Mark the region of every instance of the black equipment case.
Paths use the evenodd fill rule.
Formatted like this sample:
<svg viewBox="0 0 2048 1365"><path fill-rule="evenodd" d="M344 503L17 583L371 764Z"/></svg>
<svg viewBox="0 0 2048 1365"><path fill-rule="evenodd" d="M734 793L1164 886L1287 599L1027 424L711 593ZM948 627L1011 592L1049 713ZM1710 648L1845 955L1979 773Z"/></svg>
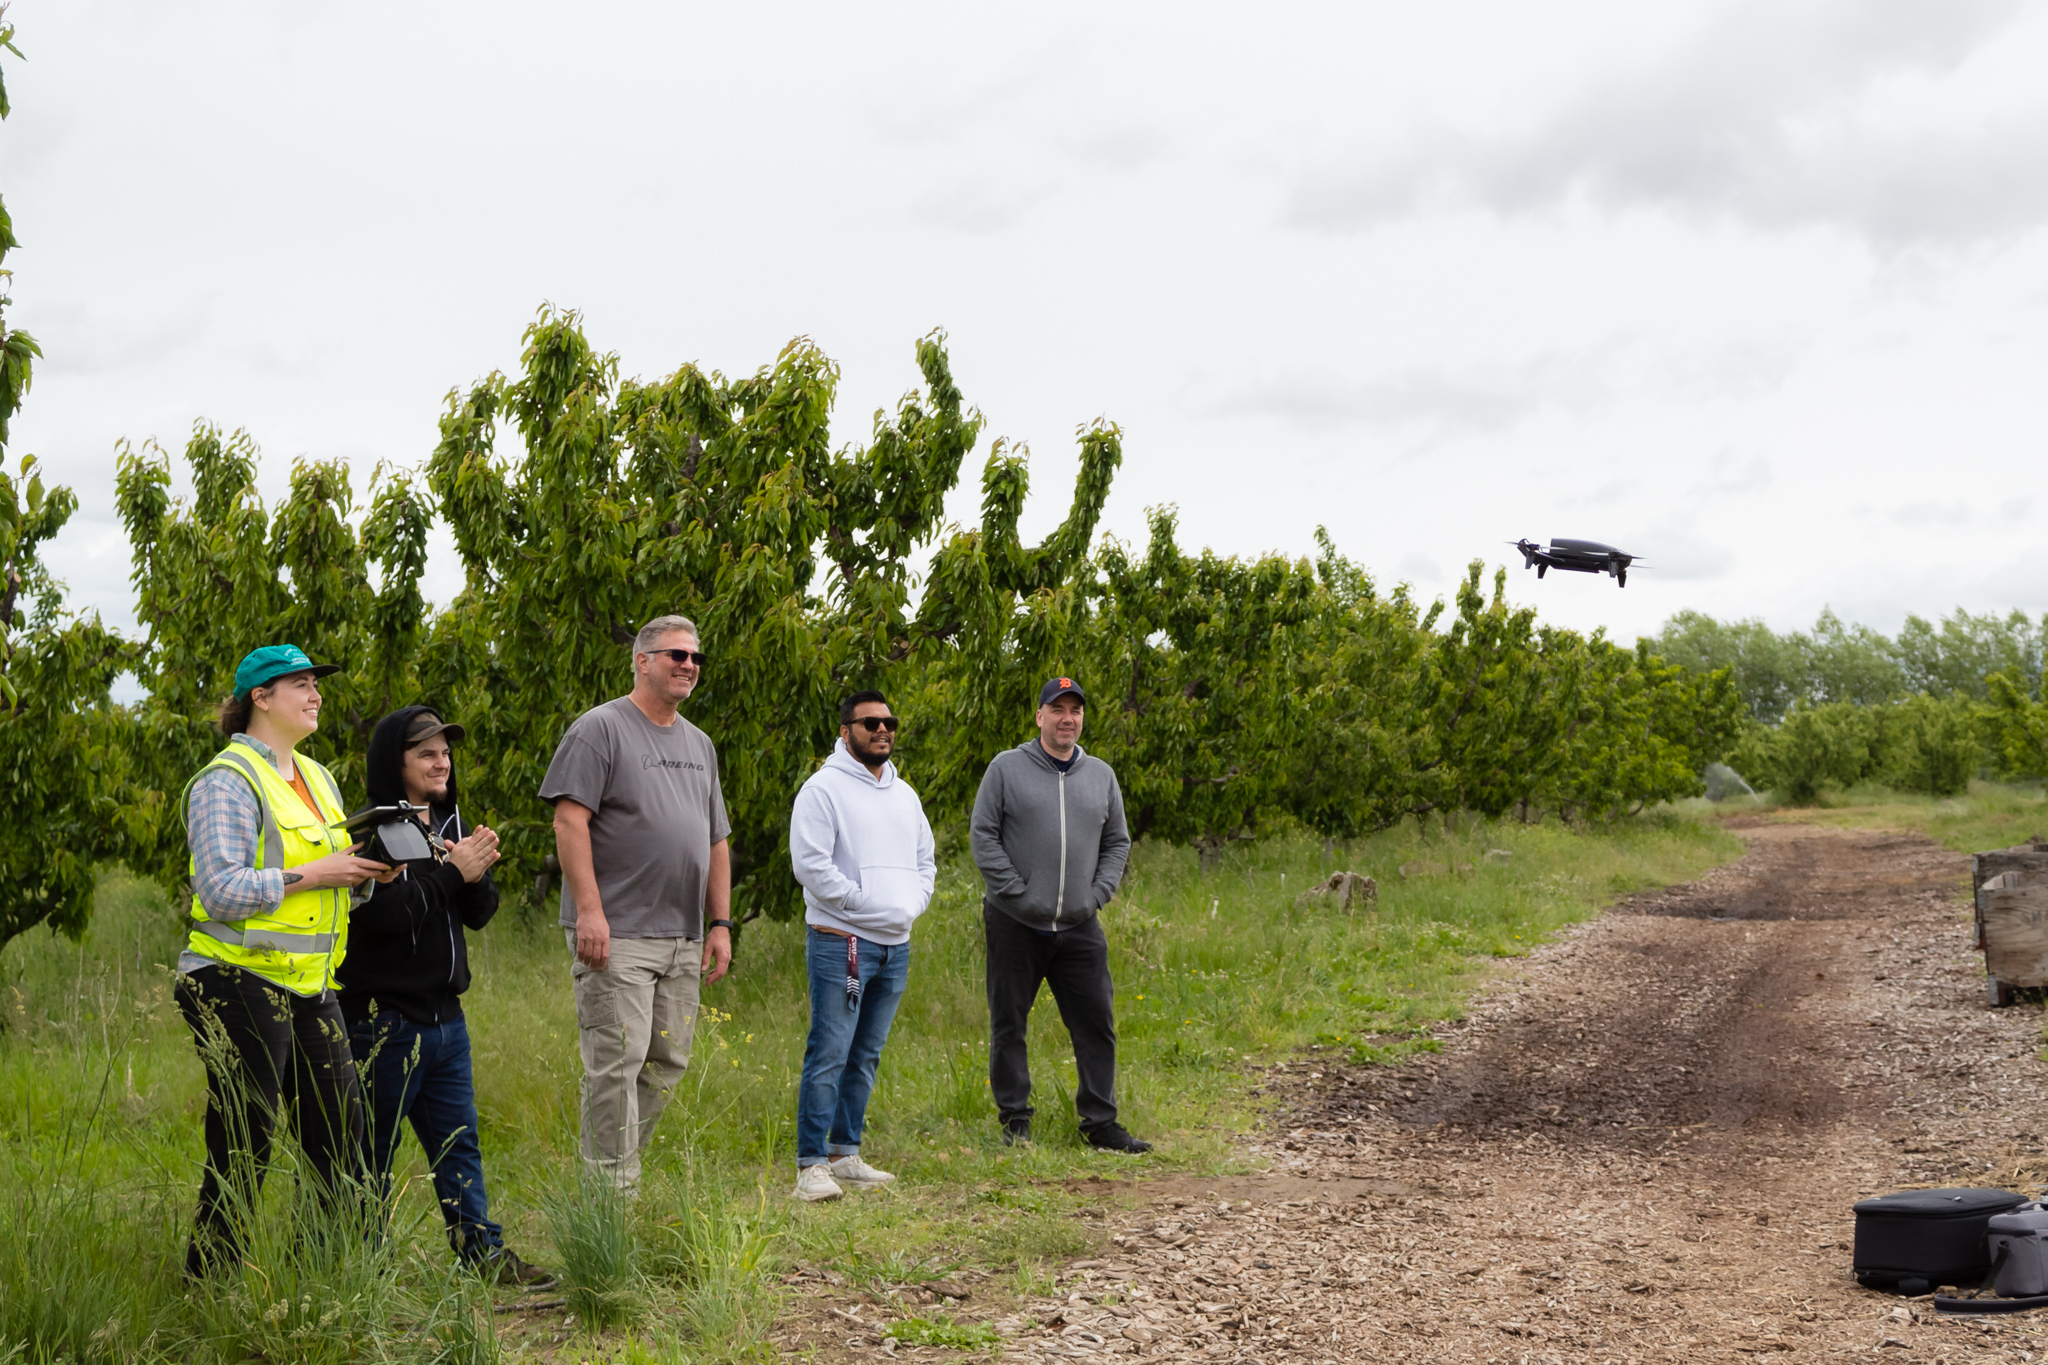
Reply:
<svg viewBox="0 0 2048 1365"><path fill-rule="evenodd" d="M1858 1282L1868 1288L1918 1295L1944 1284L1974 1287L1986 1278L1990 1267L1988 1228L1991 1217L2028 1203L2024 1196L2008 1190L1972 1187L1904 1191L1859 1202L1853 1207L1856 1216L1853 1267Z"/></svg>

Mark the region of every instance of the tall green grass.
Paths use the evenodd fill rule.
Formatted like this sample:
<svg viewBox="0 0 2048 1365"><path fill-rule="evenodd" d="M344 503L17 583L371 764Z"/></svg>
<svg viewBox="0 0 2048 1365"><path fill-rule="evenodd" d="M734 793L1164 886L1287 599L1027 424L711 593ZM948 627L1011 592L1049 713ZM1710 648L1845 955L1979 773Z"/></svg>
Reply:
<svg viewBox="0 0 2048 1365"><path fill-rule="evenodd" d="M1779 818L1844 827L1902 829L1918 832L1958 852L1977 852L2015 845L2048 834L2048 793L2039 784L2011 784L1973 781L1964 795L1936 797L1872 785L1822 793L1813 807L1777 812Z"/></svg>
<svg viewBox="0 0 2048 1365"><path fill-rule="evenodd" d="M628 1322L637 1317L644 1307L626 1199L609 1178L589 1170L580 1170L545 1204L568 1307L589 1327L599 1329Z"/></svg>
<svg viewBox="0 0 2048 1365"><path fill-rule="evenodd" d="M790 1261L824 1262L871 1284L934 1279L970 1262L1008 1271L1027 1288L1048 1261L1096 1245L1088 1198L1061 1185L1075 1175L1245 1169L1243 1137L1260 1122L1251 1084L1259 1066L1316 1043L1375 1059L1426 1045L1429 1025L1455 1015L1489 961L1520 954L1616 894L1691 876L1740 850L1712 821L1659 817L1595 833L1509 823L1409 826L1343 847L1284 837L1234 849L1206 872L1189 849L1141 846L1119 898L1104 913L1117 987L1122 1118L1159 1151L1138 1161L1088 1150L1072 1124L1073 1054L1049 997L1042 997L1029 1036L1040 1120L1031 1148L1003 1147L987 1091L979 884L955 837L943 856L938 894L915 934L910 986L879 1072L863 1152L901 1178L891 1190L819 1206L793 1205L795 1092L807 1024L802 935L795 925L749 924L730 979L707 990L692 1063L662 1120L636 1203L612 1207L579 1181L575 1156L579 1066L566 950L552 920L511 906L473 944L469 1015L492 1211L521 1255L564 1272L582 1333L611 1317L643 1359L754 1359L775 1316L774 1268ZM22 1341L29 1360L487 1360L551 1340L487 1310L488 1292L453 1270L422 1158L410 1137L402 1151L392 1237L308 1240L288 1143L252 1219L258 1231L248 1266L219 1285L189 1288L180 1274L201 1156L202 1072L169 990L181 933L176 910L152 887L110 872L82 943L27 934L0 959L0 1356ZM1379 907L1353 914L1297 898L1334 869L1377 877Z"/></svg>

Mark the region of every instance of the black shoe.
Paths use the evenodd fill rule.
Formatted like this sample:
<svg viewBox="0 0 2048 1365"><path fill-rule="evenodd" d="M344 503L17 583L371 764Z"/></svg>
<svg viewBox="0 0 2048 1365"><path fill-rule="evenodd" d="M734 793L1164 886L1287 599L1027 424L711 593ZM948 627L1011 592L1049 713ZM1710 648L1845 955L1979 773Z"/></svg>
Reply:
<svg viewBox="0 0 2048 1365"><path fill-rule="evenodd" d="M1133 1155L1141 1154L1152 1150L1152 1144L1134 1137L1118 1123L1111 1122L1088 1131L1085 1136L1089 1145L1099 1150L1118 1152Z"/></svg>
<svg viewBox="0 0 2048 1365"><path fill-rule="evenodd" d="M557 1282L556 1276L550 1272L526 1262L507 1247L499 1246L472 1262L478 1274L488 1282L515 1285L528 1289L542 1289L554 1287Z"/></svg>
<svg viewBox="0 0 2048 1365"><path fill-rule="evenodd" d="M1030 1145L1031 1140L1031 1122L1029 1118L1004 1122L1002 1129L1003 1145L1010 1146Z"/></svg>

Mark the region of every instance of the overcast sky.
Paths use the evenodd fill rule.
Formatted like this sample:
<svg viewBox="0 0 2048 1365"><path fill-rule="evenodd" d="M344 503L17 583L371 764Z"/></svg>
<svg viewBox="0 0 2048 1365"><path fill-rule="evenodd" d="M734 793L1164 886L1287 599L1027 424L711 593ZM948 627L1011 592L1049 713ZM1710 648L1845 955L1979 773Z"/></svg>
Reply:
<svg viewBox="0 0 2048 1365"><path fill-rule="evenodd" d="M181 444L199 417L254 433L274 492L297 455L414 465L428 454L447 391L517 362L520 332L542 300L583 310L591 340L648 378L688 361L743 374L807 333L844 365L836 439L864 441L873 411L916 382L914 339L944 325L967 398L1034 457L1028 532L1043 533L1069 504L1077 425L1104 414L1127 432L1105 530L1141 539L1148 505L1177 503L1188 547L1309 554L1318 523L1381 579L1444 594L1474 556L1502 564L1517 536L1605 539L1650 561L1630 582L1513 572L1512 592L1554 621L1632 639L1683 607L1804 627L1823 606L1892 632L1908 612L2048 607L2040 484L2048 397L2048 7L1992 0L1084 6L435 3L15 0L24 63L6 59L14 115L0 129L0 183L18 235L11 318L46 347L11 450L40 453L83 506L49 557L77 603L130 622L127 547L112 509L115 442ZM445 600L460 573L443 551L429 591ZM976 516L979 458L952 508Z"/></svg>

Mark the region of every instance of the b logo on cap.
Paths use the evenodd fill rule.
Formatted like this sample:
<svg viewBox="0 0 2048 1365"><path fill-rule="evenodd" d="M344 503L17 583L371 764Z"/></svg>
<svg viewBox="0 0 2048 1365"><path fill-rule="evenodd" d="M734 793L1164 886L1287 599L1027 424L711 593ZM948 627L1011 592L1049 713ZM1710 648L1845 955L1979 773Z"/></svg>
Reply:
<svg viewBox="0 0 2048 1365"><path fill-rule="evenodd" d="M1070 678L1062 677L1057 680L1060 687L1064 689L1075 687L1073 682Z"/></svg>

